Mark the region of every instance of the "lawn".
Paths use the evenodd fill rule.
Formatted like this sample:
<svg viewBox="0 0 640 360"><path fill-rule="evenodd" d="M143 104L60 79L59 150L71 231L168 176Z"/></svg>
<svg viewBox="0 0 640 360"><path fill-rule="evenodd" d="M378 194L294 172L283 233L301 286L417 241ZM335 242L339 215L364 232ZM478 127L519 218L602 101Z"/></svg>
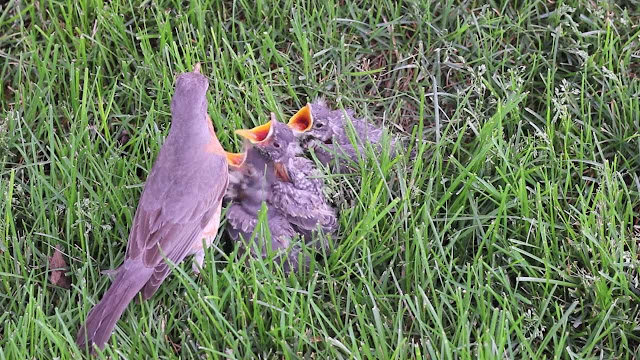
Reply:
<svg viewBox="0 0 640 360"><path fill-rule="evenodd" d="M640 13L638 1L563 0L475 1L329 1L309 4L288 0L275 3L261 1L13 0L0 7L0 359L75 359L87 355L73 344L77 329L112 281L100 271L117 267L123 260L128 233L144 182L170 125L169 105L176 75L199 62L209 81L209 112L224 148L238 152L242 143L232 130L264 123L272 110L283 121L308 101L320 95L336 107L353 108L359 116L384 126L410 146L396 158L374 153L352 174L324 174L331 199L341 212L332 255L313 264L312 271L286 276L270 259L241 263L221 230L216 247L208 250L203 274L194 277L188 258L149 301L128 306L101 358L449 359L640 358L640 294L638 250L640 235ZM57 245L64 255L70 287L53 280L49 259ZM405 155L416 148L416 159Z"/></svg>

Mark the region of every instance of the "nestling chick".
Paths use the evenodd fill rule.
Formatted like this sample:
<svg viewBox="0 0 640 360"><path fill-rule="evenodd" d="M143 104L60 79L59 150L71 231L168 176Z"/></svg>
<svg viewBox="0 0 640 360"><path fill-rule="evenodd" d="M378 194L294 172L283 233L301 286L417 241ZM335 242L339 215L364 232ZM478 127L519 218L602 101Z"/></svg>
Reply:
<svg viewBox="0 0 640 360"><path fill-rule="evenodd" d="M283 263L285 270L298 268L299 243L291 243L297 235L301 235L310 245L313 232L319 228L327 232L333 231L336 223L334 212L324 200L322 180L307 178L313 171L313 165L309 160L295 156L300 150L292 130L282 123L273 120L267 124L248 130L240 130L236 132L249 140L245 159L238 161L240 157L236 155L236 162L241 165L230 167L231 182L229 195L235 202L227 214L231 238L237 238L241 235L249 239L256 226L258 213L264 203L267 208L267 218L272 236L277 235L278 243L272 243L272 249L291 248L288 260ZM310 262L310 258L304 257L305 268ZM320 245L326 248L326 242Z"/></svg>
<svg viewBox="0 0 640 360"><path fill-rule="evenodd" d="M287 149L289 153L281 163L286 167L282 172L288 177L288 181L279 180L274 182L271 189L270 203L282 212L293 226L296 232L304 236L306 244L314 248L327 250L329 246L326 235L334 232L337 227L337 219L335 211L328 203L324 194L324 183L312 161L302 157L297 156L301 151L291 128L282 123L274 122L275 132L274 138L288 143ZM322 231L317 240L313 236L318 230ZM312 243L315 239L318 242Z"/></svg>
<svg viewBox="0 0 640 360"><path fill-rule="evenodd" d="M290 152L289 147L295 144L293 134L287 129L289 133L281 134L281 130L273 120L268 123L249 130L237 130L237 134L242 136L248 140L245 144L245 154L227 154L230 166L230 185L227 197L234 201L227 213L228 231L234 241L247 241L251 238L257 224L260 210L265 203L267 210L266 216L271 236L271 248L275 251L289 252L288 257L279 259L286 273L297 268L299 247L293 242L297 234L282 212L270 203L273 184L279 181L289 181L283 162L287 162ZM259 257L266 257L266 247L262 240L254 239L257 243L258 247L264 249ZM258 256L255 252L256 244L241 244L247 245L253 257ZM240 252L245 251L244 246L240 246Z"/></svg>
<svg viewBox="0 0 640 360"><path fill-rule="evenodd" d="M346 164L351 161L356 162L366 154L365 146L368 142L373 145L373 149L380 153L382 149L381 139L384 131L363 119L354 118L354 110L348 109L344 112L340 109L331 110L323 99L317 99L299 110L289 121L289 125L302 139L303 148L312 149L319 161L324 165L338 163L338 169L343 169ZM349 138L349 120L353 126L356 137L356 148ZM392 156L393 156L396 140L392 138L390 146Z"/></svg>
<svg viewBox="0 0 640 360"><path fill-rule="evenodd" d="M241 243L239 250L241 254L248 250L253 257L265 257L267 253L266 244L254 237L254 243L249 242L258 223L258 217L263 205L267 203L269 197L271 184L275 181L276 173L275 163L267 160L253 145L248 144L244 153L236 154L227 153L230 175L230 184L227 196L232 202L226 216L228 233L233 241ZM271 237L271 250L276 251L288 251L292 240L296 234L292 227L276 209L267 205L267 220ZM288 261L279 260L287 273L294 266ZM259 255L256 251L260 251Z"/></svg>

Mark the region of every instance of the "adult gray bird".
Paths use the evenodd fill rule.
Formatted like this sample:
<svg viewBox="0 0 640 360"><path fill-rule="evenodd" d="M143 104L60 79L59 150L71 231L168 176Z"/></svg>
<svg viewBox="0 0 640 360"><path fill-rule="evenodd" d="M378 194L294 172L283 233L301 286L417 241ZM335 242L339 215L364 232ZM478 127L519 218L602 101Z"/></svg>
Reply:
<svg viewBox="0 0 640 360"><path fill-rule="evenodd" d="M312 149L318 159L323 165L332 164L338 164L338 169L342 170L349 161L356 162L366 154L365 145L368 143L372 144L375 151L382 152L381 143L383 130L363 119L354 118L354 110L346 109L343 113L342 109L332 110L323 99L317 99L301 109L289 120L289 125L302 139L302 144L305 149ZM348 134L349 121L352 123L355 134L356 147L351 141ZM393 155L396 140L391 138L390 148Z"/></svg>
<svg viewBox="0 0 640 360"><path fill-rule="evenodd" d="M203 242L207 245L215 238L219 224L222 199L228 185L228 169L224 151L219 142L207 113L207 99L208 79L199 73L198 64L193 72L179 74L171 104L172 121L170 130L147 179L131 227L124 263L118 270L111 286L89 313L85 323L78 332L76 342L81 347L94 345L102 349L108 340L117 321L136 294L141 293L143 300L151 297L171 271L167 260L179 265L187 255L197 254L196 263L200 263L204 253Z"/></svg>

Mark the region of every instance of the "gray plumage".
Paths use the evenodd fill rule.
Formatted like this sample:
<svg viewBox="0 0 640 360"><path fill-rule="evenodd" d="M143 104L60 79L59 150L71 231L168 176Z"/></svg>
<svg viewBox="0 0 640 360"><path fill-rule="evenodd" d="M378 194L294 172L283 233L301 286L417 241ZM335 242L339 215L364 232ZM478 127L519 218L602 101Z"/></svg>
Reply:
<svg viewBox="0 0 640 360"><path fill-rule="evenodd" d="M208 88L208 80L196 71L182 74L177 78L176 89L171 104L172 120L170 130L147 179L131 227L124 263L119 269L111 286L89 313L85 325L80 328L76 341L80 347L95 345L102 349L108 340L117 321L139 291L145 300L153 295L170 271L169 265L165 262L165 258L176 264L180 263L188 254L198 254L202 249L202 239L217 231L221 202L228 183L228 172L224 154L206 114L207 108L206 92Z"/></svg>
<svg viewBox="0 0 640 360"><path fill-rule="evenodd" d="M371 144L377 153L381 155L382 147L381 141L383 133L382 129L368 122L364 119L355 118L353 110L348 109L344 111L340 109L334 110L328 107L325 101L321 99L317 99L309 104L313 121L311 128L302 135L302 144L305 149L311 149L322 164L338 164L338 169L342 169L350 161L356 162L366 154L366 144ZM355 147L349 137L349 120L355 133ZM396 140L392 138L390 142L391 157L395 151Z"/></svg>
<svg viewBox="0 0 640 360"><path fill-rule="evenodd" d="M326 235L333 233L337 228L337 219L335 210L327 202L324 192L324 181L319 177L320 173L314 166L313 162L303 157L290 156L287 163L287 171L290 178L290 182L279 181L275 182L272 188L272 204L284 214L297 232L303 235L308 245L315 240L314 247L328 250L329 244ZM317 230L322 230L321 234L314 239Z"/></svg>
<svg viewBox="0 0 640 360"><path fill-rule="evenodd" d="M277 150L276 154L280 156L279 161L284 167L284 171L288 177L287 182L280 178L272 183L269 204L279 210L293 227L296 232L304 236L307 244L317 249L328 249L329 245L325 236L336 231L337 221L335 210L327 203L324 193L324 183L312 161L302 157L297 156L301 150L293 132L287 125L279 122L274 122L274 132L273 136L274 142L270 147L267 143L264 148L267 153ZM321 230L325 234L314 239L317 230ZM283 146L272 149L279 141ZM282 149L286 149L286 154L282 155ZM312 240L319 240L313 244Z"/></svg>
<svg viewBox="0 0 640 360"><path fill-rule="evenodd" d="M246 161L238 170L231 169L232 184L229 191L235 202L227 213L227 217L230 228L229 232L232 238L239 237L249 238L255 229L258 213L264 203L267 208L267 217L272 239L275 235L280 239L278 244L272 243L272 249L289 247L288 261L282 262L286 271L297 268L300 249L300 245L292 241L296 235L301 235L311 245L312 234L319 228L329 233L335 230L336 222L335 211L324 201L323 180L310 178L314 173L313 163L307 159L295 156L301 151L293 133L285 124L272 121L269 135L264 139L248 146ZM315 247L328 248L325 240ZM303 265L308 266L310 259L305 256ZM256 171L251 169L264 169L264 171Z"/></svg>
<svg viewBox="0 0 640 360"><path fill-rule="evenodd" d="M285 272L289 272L298 267L298 260L299 246L292 242L296 236L296 232L281 212L270 204L271 187L277 181L279 161L285 161L288 154L287 149L293 139L280 134L281 129L272 121L269 135L255 144L245 142L246 157L240 166L230 166L230 183L227 198L232 201L231 205L226 215L228 232L232 240L238 244L240 254L249 251L252 257L263 257L267 256L265 240L258 234L254 234L257 225L260 212L264 205L267 210L266 217L271 239L271 250L282 252L276 260L281 263Z"/></svg>

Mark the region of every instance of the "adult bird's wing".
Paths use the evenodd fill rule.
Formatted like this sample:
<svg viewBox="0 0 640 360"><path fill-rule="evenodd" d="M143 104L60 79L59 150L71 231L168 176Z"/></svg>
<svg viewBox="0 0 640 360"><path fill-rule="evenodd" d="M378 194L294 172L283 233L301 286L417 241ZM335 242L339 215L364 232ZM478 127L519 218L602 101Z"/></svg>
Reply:
<svg viewBox="0 0 640 360"><path fill-rule="evenodd" d="M227 162L224 156L203 152L195 155L193 161L188 161L188 167L182 159L171 158L161 151L158 157L157 164L150 175L136 213L127 248L126 260L141 260L146 267L154 267L154 272L142 291L144 299L151 296L169 273L170 268L163 259L166 258L177 264L183 260L189 252L195 241L201 241L200 236L220 205L228 184ZM177 162L181 162L180 166L171 166ZM212 172L218 176L211 176Z"/></svg>
<svg viewBox="0 0 640 360"><path fill-rule="evenodd" d="M102 348L110 336L115 324L128 304L141 289L144 298L151 296L166 277L170 269L164 259L164 255L176 264L182 261L202 232L219 205L228 183L225 158L210 155L188 167L175 166L176 171L167 171L174 160L169 155L164 145L148 178L132 224L125 261L118 271L116 278L101 300L90 312L84 326L80 328L76 341L80 347L93 344ZM220 176L201 176L202 169L217 172ZM192 201L184 201L185 193L191 196ZM168 137L166 145L171 146L171 141Z"/></svg>

